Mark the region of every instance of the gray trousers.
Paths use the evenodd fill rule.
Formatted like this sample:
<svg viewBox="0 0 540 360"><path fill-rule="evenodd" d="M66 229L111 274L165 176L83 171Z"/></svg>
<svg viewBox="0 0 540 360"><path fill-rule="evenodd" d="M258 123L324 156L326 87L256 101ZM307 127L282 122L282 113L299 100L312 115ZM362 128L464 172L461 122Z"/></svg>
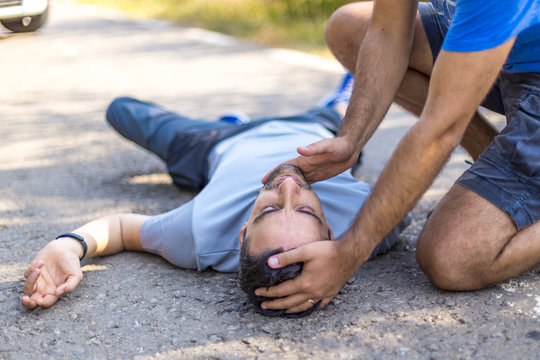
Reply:
<svg viewBox="0 0 540 360"><path fill-rule="evenodd" d="M159 156L166 164L174 184L184 190L199 191L208 183L208 157L213 147L219 142L270 121L316 122L321 124L334 133L339 129L341 122L341 116L331 108L320 108L297 115L286 117L274 117L264 118L238 125L217 121L207 121L185 117L169 111L155 104L141 101L127 97L121 97L114 100L109 106L106 113L106 118L110 125L123 136Z"/></svg>

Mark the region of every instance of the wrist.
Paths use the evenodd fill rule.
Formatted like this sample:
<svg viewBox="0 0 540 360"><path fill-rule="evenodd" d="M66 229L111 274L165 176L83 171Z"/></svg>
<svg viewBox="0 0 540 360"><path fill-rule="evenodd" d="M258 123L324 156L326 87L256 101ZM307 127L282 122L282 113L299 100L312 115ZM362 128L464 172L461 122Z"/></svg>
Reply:
<svg viewBox="0 0 540 360"><path fill-rule="evenodd" d="M61 235L53 240L54 243L61 245L62 249L69 252L74 254L81 260L86 256L87 248L86 244L83 238L83 241L81 241L75 237L69 236Z"/></svg>
<svg viewBox="0 0 540 360"><path fill-rule="evenodd" d="M345 135L340 135L335 139L339 139L344 144L343 148L348 157L347 158L347 162L350 167L354 165L358 160L361 151L361 147L357 141L353 137Z"/></svg>
<svg viewBox="0 0 540 360"><path fill-rule="evenodd" d="M344 126L346 125L342 123L341 127L336 135L336 137L342 138L352 145L354 146L359 143L362 137L362 133L359 128L348 126Z"/></svg>
<svg viewBox="0 0 540 360"><path fill-rule="evenodd" d="M362 255L362 251L358 251L360 247L356 240L347 233L337 240L337 244L339 248L340 257L344 263L351 273L351 274L355 272L368 258L364 259Z"/></svg>
<svg viewBox="0 0 540 360"><path fill-rule="evenodd" d="M341 239L339 239L341 251L344 257L353 269L355 271L370 258L371 252L366 246L366 242L362 241L360 236L355 235L351 228L347 233L345 233Z"/></svg>

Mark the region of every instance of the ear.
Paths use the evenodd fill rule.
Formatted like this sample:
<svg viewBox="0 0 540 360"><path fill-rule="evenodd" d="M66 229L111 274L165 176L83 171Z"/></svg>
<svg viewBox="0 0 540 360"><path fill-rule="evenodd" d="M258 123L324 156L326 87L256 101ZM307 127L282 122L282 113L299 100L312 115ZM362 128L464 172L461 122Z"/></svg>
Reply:
<svg viewBox="0 0 540 360"><path fill-rule="evenodd" d="M334 235L332 230L328 225L328 232L329 240L333 240L332 241L334 240Z"/></svg>
<svg viewBox="0 0 540 360"><path fill-rule="evenodd" d="M245 222L240 230L239 235L239 249L241 248L243 241L245 237L245 234L247 230L247 222Z"/></svg>

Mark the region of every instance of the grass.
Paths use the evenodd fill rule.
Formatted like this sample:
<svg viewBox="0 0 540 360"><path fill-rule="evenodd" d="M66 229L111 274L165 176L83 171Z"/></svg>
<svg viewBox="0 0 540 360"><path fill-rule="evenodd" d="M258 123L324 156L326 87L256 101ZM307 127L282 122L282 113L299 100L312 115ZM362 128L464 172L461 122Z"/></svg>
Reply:
<svg viewBox="0 0 540 360"><path fill-rule="evenodd" d="M334 10L340 6L351 1L343 0L78 0L79 2L117 9L128 12L134 16L161 19L204 28L228 34L264 45L291 48L327 56L331 56L324 43L324 30L326 22Z"/></svg>

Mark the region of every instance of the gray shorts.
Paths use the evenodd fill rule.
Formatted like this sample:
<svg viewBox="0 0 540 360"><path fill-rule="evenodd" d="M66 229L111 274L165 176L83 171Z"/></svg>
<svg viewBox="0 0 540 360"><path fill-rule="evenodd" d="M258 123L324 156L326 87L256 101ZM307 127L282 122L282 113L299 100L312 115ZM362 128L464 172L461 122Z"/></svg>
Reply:
<svg viewBox="0 0 540 360"><path fill-rule="evenodd" d="M540 73L511 73L502 71L493 87L482 104L486 108L506 115L507 125L480 157L456 182L475 192L509 214L519 230L535 223L540 219ZM419 3L419 10L435 61L439 52L448 28L436 12L430 3Z"/></svg>

